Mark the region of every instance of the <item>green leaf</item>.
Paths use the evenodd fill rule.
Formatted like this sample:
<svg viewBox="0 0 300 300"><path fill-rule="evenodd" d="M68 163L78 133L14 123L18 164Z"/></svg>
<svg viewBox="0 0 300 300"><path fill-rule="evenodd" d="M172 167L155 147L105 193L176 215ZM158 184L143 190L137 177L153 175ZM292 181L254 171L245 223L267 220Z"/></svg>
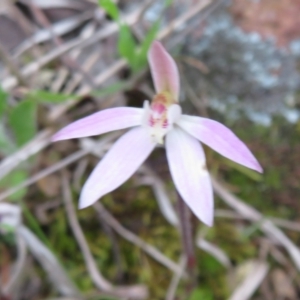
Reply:
<svg viewBox="0 0 300 300"><path fill-rule="evenodd" d="M5 111L7 106L7 95L0 87L0 118L1 118Z"/></svg>
<svg viewBox="0 0 300 300"><path fill-rule="evenodd" d="M146 35L141 45L137 55L134 68L135 70L139 70L146 66L147 62L147 54L150 47L152 43L156 36L160 26L160 20L157 20L152 26Z"/></svg>
<svg viewBox="0 0 300 300"><path fill-rule="evenodd" d="M120 29L118 43L118 49L120 56L126 59L131 67L133 67L135 63L136 55L136 46L137 46L129 27L125 24L121 24L123 25L120 25Z"/></svg>
<svg viewBox="0 0 300 300"><path fill-rule="evenodd" d="M250 237L255 233L260 230L260 229L262 225L265 220L263 219L260 220L254 223L247 227L241 232L242 240L245 241L249 240Z"/></svg>
<svg viewBox="0 0 300 300"><path fill-rule="evenodd" d="M36 101L42 103L61 103L71 98L75 98L77 96L73 95L69 95L58 93L54 93L47 91L41 90L37 90L27 95L27 98L32 98Z"/></svg>
<svg viewBox="0 0 300 300"><path fill-rule="evenodd" d="M17 105L10 113L9 118L9 125L10 125L15 137L18 146L22 146L32 138L33 138L36 132L36 104L32 101L28 100L24 100Z"/></svg>
<svg viewBox="0 0 300 300"><path fill-rule="evenodd" d="M18 185L22 182L27 179L27 172L26 172L23 170L17 170L13 172L4 177L0 182L0 187L6 188L11 187L17 186ZM25 195L27 191L27 188L22 188L10 196L8 198L15 201L22 199Z"/></svg>
<svg viewBox="0 0 300 300"><path fill-rule="evenodd" d="M99 0L98 2L100 7L102 7L106 12L113 20L118 21L119 19L119 10L115 3L113 1L109 0Z"/></svg>

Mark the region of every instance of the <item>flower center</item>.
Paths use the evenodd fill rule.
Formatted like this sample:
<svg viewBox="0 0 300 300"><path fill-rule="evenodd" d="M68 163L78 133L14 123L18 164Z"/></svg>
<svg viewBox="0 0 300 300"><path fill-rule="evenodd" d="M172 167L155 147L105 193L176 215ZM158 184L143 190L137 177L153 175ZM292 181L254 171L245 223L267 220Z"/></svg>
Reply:
<svg viewBox="0 0 300 300"><path fill-rule="evenodd" d="M174 101L172 96L166 92L158 94L154 97L150 106L147 100L144 105L145 111L145 117L144 124L148 129L151 136L156 143L163 144L163 138L173 127L174 122L179 118L181 114L181 110L179 105Z"/></svg>

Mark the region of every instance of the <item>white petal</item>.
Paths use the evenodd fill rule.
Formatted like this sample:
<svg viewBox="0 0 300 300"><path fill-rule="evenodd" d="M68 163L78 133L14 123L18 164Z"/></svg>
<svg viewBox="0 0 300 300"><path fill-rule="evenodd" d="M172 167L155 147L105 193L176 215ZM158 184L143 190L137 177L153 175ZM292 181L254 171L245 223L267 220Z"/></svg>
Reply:
<svg viewBox="0 0 300 300"><path fill-rule="evenodd" d="M172 177L179 193L183 199L197 217L207 225L212 227L213 221L213 195L211 182L209 174L206 169L205 156L202 146L196 139L179 128L175 128L166 135L166 144L167 156Z"/></svg>
<svg viewBox="0 0 300 300"><path fill-rule="evenodd" d="M155 144L142 126L131 130L122 136L112 147L95 168L85 184L82 190L79 205L80 208L84 208L96 202L99 198L117 188L133 175L133 174L146 159L155 147Z"/></svg>
<svg viewBox="0 0 300 300"><path fill-rule="evenodd" d="M222 155L238 163L247 167L255 170L259 172L263 172L262 168L259 163L254 156L243 142L228 128L222 124L216 121L210 119L192 116L182 115L180 119L177 123L180 127L190 134Z"/></svg>
<svg viewBox="0 0 300 300"><path fill-rule="evenodd" d="M52 137L52 141L56 141L98 135L112 131L126 128L140 125L142 121L142 117L144 110L140 108L126 107L119 107L115 108L111 108L103 110L98 112L76 121L70 124L63 128L59 131Z"/></svg>

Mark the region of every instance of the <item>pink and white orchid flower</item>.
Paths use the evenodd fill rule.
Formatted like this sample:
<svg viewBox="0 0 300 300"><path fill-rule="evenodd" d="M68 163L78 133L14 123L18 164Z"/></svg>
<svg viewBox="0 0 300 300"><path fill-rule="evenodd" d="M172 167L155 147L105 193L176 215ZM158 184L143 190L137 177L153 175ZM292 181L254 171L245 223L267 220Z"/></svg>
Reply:
<svg viewBox="0 0 300 300"><path fill-rule="evenodd" d="M205 155L200 141L226 157L249 168L262 172L261 166L243 142L238 139L231 130L216 121L205 118L181 114L181 108L178 103L179 97L179 75L177 67L173 59L159 42L154 41L149 51L148 58L156 91L156 95L150 104L145 100L143 108L122 107L106 109L74 122L62 129L53 136L53 141L92 136L130 127L134 127L122 136L117 141L98 164L86 182L82 190L79 203L80 209L91 205L104 195L112 191L129 179L155 148L157 144L165 144L170 171L176 187L182 198L198 218L210 227L213 223L213 192L210 177L206 168Z"/></svg>

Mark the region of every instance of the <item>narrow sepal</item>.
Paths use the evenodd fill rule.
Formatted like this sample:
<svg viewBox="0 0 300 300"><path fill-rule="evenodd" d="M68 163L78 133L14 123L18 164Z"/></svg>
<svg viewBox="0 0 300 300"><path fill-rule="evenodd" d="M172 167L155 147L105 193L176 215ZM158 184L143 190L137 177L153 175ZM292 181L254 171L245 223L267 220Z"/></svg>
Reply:
<svg viewBox="0 0 300 300"><path fill-rule="evenodd" d="M131 127L140 125L142 121L143 109L139 108L127 107L118 107L116 108L111 108L103 110L98 112L76 121L70 124L63 128L59 131L52 137L52 141L56 141L98 135L112 131Z"/></svg>
<svg viewBox="0 0 300 300"><path fill-rule="evenodd" d="M177 66L174 60L170 55L165 49L160 42L154 41L152 44L148 53L148 59L155 88L157 94L163 92L169 92L174 98L178 102L180 85L179 74Z"/></svg>
<svg viewBox="0 0 300 300"><path fill-rule="evenodd" d="M179 126L197 139L225 157L234 161L240 164L259 172L263 172L262 168L257 160L245 144L228 128L222 124L216 121L210 119L198 117L183 115L178 123Z"/></svg>
<svg viewBox="0 0 300 300"><path fill-rule="evenodd" d="M143 127L138 127L131 130L119 138L117 142L115 143L98 164L84 185L80 197L79 208L84 208L91 205L104 195L112 191L129 179L138 168L146 159L155 147L155 145Z"/></svg>
<svg viewBox="0 0 300 300"><path fill-rule="evenodd" d="M209 174L206 168L205 159L205 155L201 145L196 139L179 128L175 128L166 135L166 145L167 157L172 177L176 187L179 193L183 199L197 217L208 226L213 226L213 195L211 182Z"/></svg>

